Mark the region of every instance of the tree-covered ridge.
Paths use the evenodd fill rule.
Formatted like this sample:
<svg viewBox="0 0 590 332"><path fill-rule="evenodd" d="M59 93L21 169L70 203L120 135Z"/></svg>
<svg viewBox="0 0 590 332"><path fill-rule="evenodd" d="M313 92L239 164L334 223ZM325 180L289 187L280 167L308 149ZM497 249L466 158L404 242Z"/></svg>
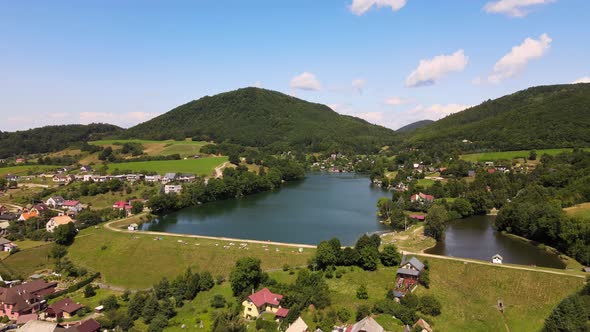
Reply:
<svg viewBox="0 0 590 332"><path fill-rule="evenodd" d="M401 133L409 133L421 128L422 128L434 122L436 122L432 120L421 120L409 124L397 129L396 132Z"/></svg>
<svg viewBox="0 0 590 332"><path fill-rule="evenodd" d="M18 155L23 155L52 152L58 151L66 148L73 143L99 139L104 136L117 134L123 130L122 128L108 124L97 123L86 125L63 125L47 126L23 131L9 132L0 132L0 158L6 158Z"/></svg>
<svg viewBox="0 0 590 332"><path fill-rule="evenodd" d="M207 96L178 107L160 116L131 128L124 135L128 137L150 139L176 139L194 137L198 140L221 142L226 141L244 146L264 147L272 151L347 151L359 153L377 152L380 147L394 143L396 136L393 130L371 124L358 118L338 114L325 105L311 103L278 92L256 88L245 88L212 96Z"/></svg>
<svg viewBox="0 0 590 332"><path fill-rule="evenodd" d="M413 133L408 143L414 146L425 147L435 145L439 148L455 148L463 151L478 150L515 150L539 148L590 146L590 84L572 84L534 87L493 100L489 100L479 105L446 117Z"/></svg>

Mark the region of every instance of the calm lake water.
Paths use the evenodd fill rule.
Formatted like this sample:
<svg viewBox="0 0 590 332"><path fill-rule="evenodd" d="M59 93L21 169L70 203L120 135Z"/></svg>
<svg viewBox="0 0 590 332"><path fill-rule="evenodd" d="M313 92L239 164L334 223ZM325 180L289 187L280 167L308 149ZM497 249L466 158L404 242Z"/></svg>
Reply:
<svg viewBox="0 0 590 332"><path fill-rule="evenodd" d="M445 240L439 243L434 247L426 251L428 253L449 256L478 259L490 261L492 256L497 253L501 255L504 263L509 263L558 268L563 268L565 267L557 255L549 253L530 244L495 231L492 226L495 216L473 216L465 219L450 222L447 227Z"/></svg>
<svg viewBox="0 0 590 332"><path fill-rule="evenodd" d="M362 234L388 230L378 222L376 215L376 204L379 197L390 196L388 192L372 186L368 177L347 173L338 174L322 173L307 174L305 180L287 184L278 191L258 194L242 198L210 203L195 207L190 207L164 216L150 223L142 225L142 229L156 231L247 239L266 240L291 243L312 244L335 237L339 238L343 245L353 245Z"/></svg>

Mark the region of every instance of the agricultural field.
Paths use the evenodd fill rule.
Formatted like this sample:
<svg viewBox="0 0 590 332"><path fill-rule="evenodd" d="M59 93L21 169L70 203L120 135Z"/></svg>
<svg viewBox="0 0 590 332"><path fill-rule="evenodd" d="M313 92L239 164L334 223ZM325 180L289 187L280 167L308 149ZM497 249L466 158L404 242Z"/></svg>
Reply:
<svg viewBox="0 0 590 332"><path fill-rule="evenodd" d="M45 245L39 246L22 250L9 256L1 261L0 262L0 273L8 274L17 277L21 277L25 278L40 270L52 268L53 264L49 256L49 252L51 247L50 243Z"/></svg>
<svg viewBox="0 0 590 332"><path fill-rule="evenodd" d="M131 139L127 140L104 140L88 142L88 143L105 147L110 146L114 149L126 143L138 143L142 145L146 154L150 156L162 156L176 154L180 154L181 158L193 156L198 153L203 145L208 144L208 142L202 141L193 141L189 140L179 141L170 140L160 141L148 140Z"/></svg>
<svg viewBox="0 0 590 332"><path fill-rule="evenodd" d="M213 173L215 168L227 161L227 157L208 157L206 158L179 160L172 160L150 161L138 162L114 163L108 164L108 171L112 173L115 169L122 170L127 170L135 172L145 171L154 172L162 175L169 172L178 173L190 173L198 175L209 175Z"/></svg>
<svg viewBox="0 0 590 332"><path fill-rule="evenodd" d="M510 160L518 158L528 158L531 150L522 150L518 151L489 152L460 155L460 158L466 161L476 162L480 162L502 160ZM556 155L563 152L567 152L573 150L569 148L558 148L556 149L543 149L535 150L537 153L537 159L539 159L543 154Z"/></svg>
<svg viewBox="0 0 590 332"><path fill-rule="evenodd" d="M145 162L109 163L108 165L108 171L112 173L115 169L122 170L128 170L134 172L146 171L155 172L162 175L169 172L176 173L189 173L203 176L212 174L217 166L219 166L228 160L227 157L209 157L205 158L180 160L143 161Z"/></svg>

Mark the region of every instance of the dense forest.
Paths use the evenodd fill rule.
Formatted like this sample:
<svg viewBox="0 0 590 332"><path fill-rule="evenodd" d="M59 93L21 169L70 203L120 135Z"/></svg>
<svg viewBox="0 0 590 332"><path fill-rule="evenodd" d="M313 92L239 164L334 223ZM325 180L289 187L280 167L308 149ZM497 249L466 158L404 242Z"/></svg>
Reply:
<svg viewBox="0 0 590 332"><path fill-rule="evenodd" d="M338 114L325 105L307 102L278 92L256 88L246 88L199 99L178 107L160 116L131 128L124 133L126 137L149 139L183 139L187 137L193 137L197 140L224 142L253 147L264 147L273 153L293 150L304 151L343 151L364 154L377 152L382 146L394 144L397 136L393 130L371 124L358 118Z"/></svg>
<svg viewBox="0 0 590 332"><path fill-rule="evenodd" d="M465 151L488 150L514 150L565 147L580 147L590 145L590 84L572 84L534 87L493 100L489 100L479 105L458 113L452 114L413 133L406 145L423 148L434 146L440 149ZM471 142L463 143L463 139Z"/></svg>
<svg viewBox="0 0 590 332"><path fill-rule="evenodd" d="M72 143L98 139L106 135L112 135L117 134L124 129L113 125L97 123L99 124L79 125L65 125L49 126L22 131L10 132L0 132L0 158L7 158L17 156L25 156L31 154L43 153L59 151L69 147Z"/></svg>

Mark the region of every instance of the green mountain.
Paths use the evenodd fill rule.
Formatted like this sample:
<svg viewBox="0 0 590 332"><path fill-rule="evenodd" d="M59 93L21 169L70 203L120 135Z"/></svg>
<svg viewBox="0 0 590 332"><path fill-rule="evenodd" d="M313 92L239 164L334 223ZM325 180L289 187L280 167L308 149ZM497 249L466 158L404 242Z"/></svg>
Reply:
<svg viewBox="0 0 590 332"><path fill-rule="evenodd" d="M489 100L479 105L448 116L413 133L406 143L411 146L425 148L431 147L442 148L454 148L465 151L474 150L516 150L541 148L590 146L590 84L572 84L534 87L493 100ZM467 140L472 143L462 143Z"/></svg>
<svg viewBox="0 0 590 332"><path fill-rule="evenodd" d="M436 122L432 120L422 120L420 121L414 122L400 128L396 130L396 132L401 133L409 133L421 128L422 128L430 124Z"/></svg>
<svg viewBox="0 0 590 332"><path fill-rule="evenodd" d="M394 131L351 116L341 115L324 105L309 102L278 92L256 88L245 88L237 90L205 97L180 106L162 115L127 130L124 135L131 138L152 139L180 139L193 136L196 140L212 140L216 142L227 142L254 147L264 147L272 151L302 150L307 151L353 151L357 153L366 153L375 152L384 145L394 144L397 136Z"/></svg>
<svg viewBox="0 0 590 332"><path fill-rule="evenodd" d="M55 152L66 148L73 143L87 141L97 139L107 135L115 135L120 133L123 129L112 124L100 124L78 125L63 125L49 126L21 131L11 132L0 132L0 158L6 158L18 155L25 155L39 153Z"/></svg>

